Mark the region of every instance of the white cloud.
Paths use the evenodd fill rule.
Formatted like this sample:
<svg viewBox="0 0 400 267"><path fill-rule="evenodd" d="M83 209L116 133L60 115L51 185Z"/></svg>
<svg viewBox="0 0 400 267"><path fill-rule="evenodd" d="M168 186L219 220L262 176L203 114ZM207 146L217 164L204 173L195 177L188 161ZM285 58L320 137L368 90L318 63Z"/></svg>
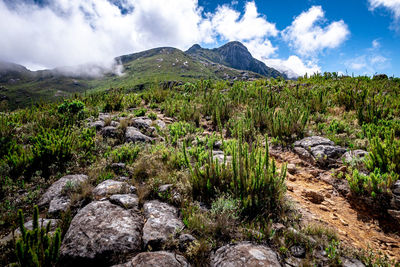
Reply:
<svg viewBox="0 0 400 267"><path fill-rule="evenodd" d="M184 49L195 43L203 40L210 41L210 23L203 19L202 10L198 5L197 0L125 0L118 3L130 12L123 14L118 7L107 0L89 0L85 1L73 0L60 0L50 1L49 5L42 7L32 4L25 4L21 1L15 3L10 7L0 0L0 60L15 62L31 66L39 66L51 67L82 64L89 62L110 62L113 57L158 46L173 46Z"/></svg>
<svg viewBox="0 0 400 267"><path fill-rule="evenodd" d="M347 26L343 20L335 21L324 27L317 25L326 20L324 12L320 6L312 6L309 10L302 13L294 19L291 25L286 28L282 33L283 39L288 42L290 46L298 52L302 57L315 57L320 52L328 48L335 48L342 44L348 37L350 33Z"/></svg>
<svg viewBox="0 0 400 267"><path fill-rule="evenodd" d="M320 67L314 62L312 61L306 61L306 63L303 62L298 56L292 55L293 56L289 56L287 60L275 59L269 59L264 61L267 65L287 74L288 78L297 78L295 77L306 75L304 74L312 75L316 73L320 73L321 71Z"/></svg>
<svg viewBox="0 0 400 267"><path fill-rule="evenodd" d="M376 9L377 8L382 7L387 9L391 11L393 14L395 20L399 20L400 18L400 0L368 0L370 5L369 8L372 11Z"/></svg>

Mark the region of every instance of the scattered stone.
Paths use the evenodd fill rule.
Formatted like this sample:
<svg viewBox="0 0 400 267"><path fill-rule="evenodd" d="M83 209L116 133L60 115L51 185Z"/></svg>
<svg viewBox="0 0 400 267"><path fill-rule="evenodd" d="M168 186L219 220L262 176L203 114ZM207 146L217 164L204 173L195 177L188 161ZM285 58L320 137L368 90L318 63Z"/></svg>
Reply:
<svg viewBox="0 0 400 267"><path fill-rule="evenodd" d="M324 196L319 192L317 192L309 190L304 190L303 193L304 196L311 202L315 204L321 204L324 200Z"/></svg>
<svg viewBox="0 0 400 267"><path fill-rule="evenodd" d="M345 149L339 146L335 146L333 142L329 139L317 136L311 136L313 137L308 137L298 141L294 142L294 149L297 154L304 159L309 161L312 163L317 162L321 166L326 167L336 163L337 161L346 151Z"/></svg>
<svg viewBox="0 0 400 267"><path fill-rule="evenodd" d="M183 229L184 225L182 221L178 217L178 209L166 203L161 202L157 200L153 200L145 203L143 207L146 220L143 230L143 239L144 247L150 246L153 250L161 247L170 237L174 235L179 231Z"/></svg>
<svg viewBox="0 0 400 267"><path fill-rule="evenodd" d="M279 223L273 223L272 225L272 229L276 231L277 232L278 232L286 228L283 224Z"/></svg>
<svg viewBox="0 0 400 267"><path fill-rule="evenodd" d="M100 121L96 121L91 123L90 122L88 126L91 128L95 128L97 132L98 131L99 131L105 126L104 121L98 120Z"/></svg>
<svg viewBox="0 0 400 267"><path fill-rule="evenodd" d="M155 252L142 252L137 255L130 261L126 263L113 266L116 267L157 267L161 266L176 267L186 267L190 266L186 259L182 256L170 252L162 251Z"/></svg>
<svg viewBox="0 0 400 267"><path fill-rule="evenodd" d="M222 143L219 139L218 141L214 142L213 147L213 149L217 150L221 150L222 148Z"/></svg>
<svg viewBox="0 0 400 267"><path fill-rule="evenodd" d="M290 248L291 255L297 258L304 258L306 254L306 251L304 247L303 246L295 245L291 247Z"/></svg>
<svg viewBox="0 0 400 267"><path fill-rule="evenodd" d="M114 194L116 195L112 195L109 200L110 200L111 203L118 205L127 209L138 208L139 200L137 196L133 194Z"/></svg>
<svg viewBox="0 0 400 267"><path fill-rule="evenodd" d="M358 150L349 151L343 154L342 159L347 163L349 163L355 160L360 160L364 158L364 157L368 155L368 152L363 150L358 149Z"/></svg>
<svg viewBox="0 0 400 267"><path fill-rule="evenodd" d="M132 120L132 126L140 130L144 130L146 131L152 124L152 120L150 118L146 117L137 117Z"/></svg>
<svg viewBox="0 0 400 267"><path fill-rule="evenodd" d="M166 128L166 125L164 121L160 120L156 120L156 122L155 122L158 127L162 130Z"/></svg>
<svg viewBox="0 0 400 267"><path fill-rule="evenodd" d="M196 238L189 234L181 234L179 237L179 247L181 251L186 251L190 244L196 240Z"/></svg>
<svg viewBox="0 0 400 267"><path fill-rule="evenodd" d="M107 126L103 128L102 127L101 132L102 136L108 138L117 138L118 134L117 128L113 126Z"/></svg>
<svg viewBox="0 0 400 267"><path fill-rule="evenodd" d="M107 197L108 196L116 194L126 194L135 193L137 189L133 186L131 186L127 183L113 180L106 180L104 181L98 185L96 187L93 191L93 195L97 198Z"/></svg>
<svg viewBox="0 0 400 267"><path fill-rule="evenodd" d="M341 260L342 262L342 266L345 267L365 267L365 265L360 261L356 259L352 259L344 258L342 256Z"/></svg>
<svg viewBox="0 0 400 267"><path fill-rule="evenodd" d="M63 191L68 190L68 186L73 187L78 186L87 181L88 180L88 176L81 174L76 175L68 175L61 178L51 185L48 189L42 196L39 202L38 206L44 206L49 204L49 208L48 213L51 215L55 216L68 209L71 205L71 201L67 194Z"/></svg>
<svg viewBox="0 0 400 267"><path fill-rule="evenodd" d="M247 242L243 242L235 245L227 245L220 248L211 256L211 266L214 267L219 266L223 267L234 266L281 266L278 260L277 254L273 250L267 246L263 245L255 245Z"/></svg>
<svg viewBox="0 0 400 267"><path fill-rule="evenodd" d="M135 210L127 210L108 201L95 201L82 208L72 220L69 228L63 240L60 251L60 266L81 266L85 265L90 266L108 266L116 261L115 259L127 254L139 251L141 250L141 231L143 224L143 218Z"/></svg>
<svg viewBox="0 0 400 267"><path fill-rule="evenodd" d="M287 165L287 169L289 173L290 174L294 175L297 171L297 168L295 164L291 164L291 163Z"/></svg>
<svg viewBox="0 0 400 267"><path fill-rule="evenodd" d="M135 143L140 142L151 142L153 139L141 133L137 128L133 127L127 127L125 135L125 141L127 142L131 142Z"/></svg>
<svg viewBox="0 0 400 267"><path fill-rule="evenodd" d="M159 186L158 191L160 193L165 193L169 191L173 186L173 184L167 184Z"/></svg>

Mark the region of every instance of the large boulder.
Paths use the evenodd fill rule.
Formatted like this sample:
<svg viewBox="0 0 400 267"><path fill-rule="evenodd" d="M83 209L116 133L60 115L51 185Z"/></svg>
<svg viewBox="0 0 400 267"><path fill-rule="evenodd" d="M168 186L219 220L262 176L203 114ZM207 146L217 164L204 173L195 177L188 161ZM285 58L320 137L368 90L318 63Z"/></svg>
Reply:
<svg viewBox="0 0 400 267"><path fill-rule="evenodd" d="M51 185L45 193L44 193L39 201L39 206L44 206L49 204L49 208L48 212L53 215L55 215L63 211L67 210L70 206L71 201L68 195L64 192L68 190L68 187L75 187L80 185L88 180L88 176L81 174L75 175L68 175L61 178Z"/></svg>
<svg viewBox="0 0 400 267"><path fill-rule="evenodd" d="M323 167L327 167L337 163L338 159L347 151L345 149L339 146L335 146L334 142L326 138L321 137L317 136L311 136L313 137L308 137L298 141L294 142L294 149L297 154L305 160L309 161L313 163L315 162L319 164L319 165Z"/></svg>
<svg viewBox="0 0 400 267"><path fill-rule="evenodd" d="M152 120L150 118L146 117L137 117L132 120L132 126L138 128L140 130L147 130L152 124Z"/></svg>
<svg viewBox="0 0 400 267"><path fill-rule="evenodd" d="M112 195L109 200L110 200L111 203L115 204L128 209L137 208L138 208L139 200L137 196L133 194L114 194L116 195Z"/></svg>
<svg viewBox="0 0 400 267"><path fill-rule="evenodd" d="M145 247L149 246L153 249L159 249L170 237L175 235L179 231L183 229L184 225L182 221L178 217L178 209L166 203L161 202L157 200L153 200L145 203L143 207L144 209L144 214L147 221L146 222L143 229L143 242Z"/></svg>
<svg viewBox="0 0 400 267"><path fill-rule="evenodd" d="M97 130L95 131L100 131L105 125L104 121L98 120L99 121L92 122L87 125L91 128L95 128Z"/></svg>
<svg viewBox="0 0 400 267"><path fill-rule="evenodd" d="M95 198L99 198L106 197L117 194L126 194L135 193L136 189L134 186L132 186L125 182L112 180L110 179L111 180L106 180L96 186L93 190L93 194Z"/></svg>
<svg viewBox="0 0 400 267"><path fill-rule="evenodd" d="M210 263L212 267L221 267L252 266L281 266L278 260L277 254L273 250L267 246L263 245L257 245L245 242L234 245L227 245L220 248L214 253L212 254Z"/></svg>
<svg viewBox="0 0 400 267"><path fill-rule="evenodd" d="M140 142L151 142L153 139L143 134L135 127L127 127L125 134L125 141L127 142L131 142L135 143Z"/></svg>
<svg viewBox="0 0 400 267"><path fill-rule="evenodd" d="M72 220L69 228L62 243L60 251L60 264L63 266L81 266L85 265L90 266L109 266L117 262L126 255L132 253L137 252L141 250L141 231L143 224L143 218L136 210L128 210L113 204L108 201L95 201L82 208Z"/></svg>
<svg viewBox="0 0 400 267"><path fill-rule="evenodd" d="M186 259L182 256L170 252L162 251L156 252L142 252L135 256L132 260L128 262L123 264L116 265L113 267L157 267L161 266L176 267L186 267L190 266Z"/></svg>

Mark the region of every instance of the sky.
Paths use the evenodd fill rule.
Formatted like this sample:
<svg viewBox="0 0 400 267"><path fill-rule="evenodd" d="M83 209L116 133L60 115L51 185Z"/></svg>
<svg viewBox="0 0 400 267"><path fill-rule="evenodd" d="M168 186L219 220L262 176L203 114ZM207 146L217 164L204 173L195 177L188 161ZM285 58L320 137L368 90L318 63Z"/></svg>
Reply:
<svg viewBox="0 0 400 267"><path fill-rule="evenodd" d="M379 73L400 77L400 0L303 0L258 0L254 1L166 0L0 0L0 60L21 64L33 70L91 63L109 67L113 66L113 58L124 54L128 54L162 46L170 46L185 50L196 43L208 48L217 47L229 41L240 41L247 47L254 57L292 77L319 72L336 72L349 75L373 75Z"/></svg>

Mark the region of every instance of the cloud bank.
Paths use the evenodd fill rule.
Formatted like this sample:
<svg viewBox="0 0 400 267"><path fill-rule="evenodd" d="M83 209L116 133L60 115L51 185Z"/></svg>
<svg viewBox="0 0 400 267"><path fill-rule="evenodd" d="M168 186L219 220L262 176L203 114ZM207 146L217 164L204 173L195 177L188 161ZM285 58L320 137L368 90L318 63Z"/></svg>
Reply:
<svg viewBox="0 0 400 267"><path fill-rule="evenodd" d="M255 2L246 2L243 12L236 11L234 3L218 6L214 12L205 12L196 0L53 0L40 5L22 0L12 1L0 0L0 60L19 63L33 69L80 65L88 63L106 68L116 67L113 57L161 46L172 46L184 50L195 43L214 44L235 40L243 42L254 57L279 70L284 71L291 77L313 73L320 70L316 58L318 54L326 49L336 48L345 41L349 34L347 26L343 21L335 21L323 27L319 26L325 20L322 8L318 6L312 7L295 18L291 25L282 31L276 28L275 23L269 21L265 15L258 12ZM272 44L275 39L281 39L287 43L294 53L286 59L279 59L277 53L280 48Z"/></svg>

